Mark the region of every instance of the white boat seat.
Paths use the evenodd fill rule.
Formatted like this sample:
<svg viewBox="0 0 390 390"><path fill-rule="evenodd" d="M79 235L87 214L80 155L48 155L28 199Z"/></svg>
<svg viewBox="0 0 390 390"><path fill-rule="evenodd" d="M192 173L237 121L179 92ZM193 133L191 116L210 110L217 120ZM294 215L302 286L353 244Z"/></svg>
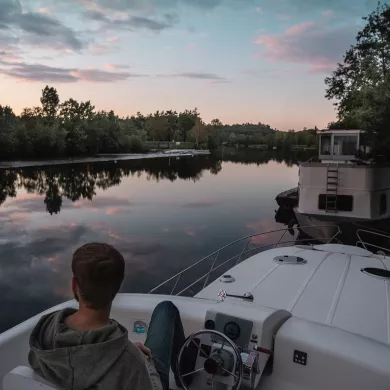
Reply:
<svg viewBox="0 0 390 390"><path fill-rule="evenodd" d="M52 390L56 389L54 386L34 372L31 368L23 366L19 366L14 369L3 377L3 390Z"/></svg>

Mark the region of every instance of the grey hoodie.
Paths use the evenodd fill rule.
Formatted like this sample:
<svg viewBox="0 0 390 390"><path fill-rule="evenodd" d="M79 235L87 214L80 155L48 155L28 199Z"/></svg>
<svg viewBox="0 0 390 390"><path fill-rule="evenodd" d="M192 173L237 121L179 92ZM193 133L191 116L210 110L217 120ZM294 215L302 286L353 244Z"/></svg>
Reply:
<svg viewBox="0 0 390 390"><path fill-rule="evenodd" d="M107 326L100 329L82 332L69 329L63 319L77 311L69 308L43 316L34 329L30 337L30 343L29 362L34 371L61 389L78 390L90 389L97 390L158 390L162 389L159 376L154 367L152 361L148 360L136 346L128 340L128 334L126 329L114 320Z"/></svg>

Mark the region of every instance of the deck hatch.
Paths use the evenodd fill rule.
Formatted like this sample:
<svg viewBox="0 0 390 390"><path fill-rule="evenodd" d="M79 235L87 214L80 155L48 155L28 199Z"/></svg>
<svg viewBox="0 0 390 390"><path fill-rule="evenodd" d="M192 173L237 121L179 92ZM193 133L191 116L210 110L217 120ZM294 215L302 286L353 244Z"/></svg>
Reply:
<svg viewBox="0 0 390 390"><path fill-rule="evenodd" d="M273 261L279 264L290 264L295 265L308 263L306 262L308 261L300 257L287 255L283 255L285 256L276 256Z"/></svg>
<svg viewBox="0 0 390 390"><path fill-rule="evenodd" d="M390 271L385 269L377 268L362 268L361 271L362 272L368 275L386 280L390 281Z"/></svg>

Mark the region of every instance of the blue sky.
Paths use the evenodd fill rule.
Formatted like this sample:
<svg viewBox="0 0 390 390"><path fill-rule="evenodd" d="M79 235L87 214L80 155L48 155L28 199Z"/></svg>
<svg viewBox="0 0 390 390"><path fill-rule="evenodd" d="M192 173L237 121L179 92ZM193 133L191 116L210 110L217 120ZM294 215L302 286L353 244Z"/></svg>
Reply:
<svg viewBox="0 0 390 390"><path fill-rule="evenodd" d="M47 84L57 87L62 101L71 97L80 100L91 100L97 109L114 109L119 115L130 115L140 111L144 113L168 109L182 110L197 107L206 122L218 117L223 123L262 122L282 130L316 126L323 127L336 116L331 102L325 100L324 78L334 69L362 25L362 18L375 8L377 0L98 0L0 0L0 104L10 104L17 113L25 106L38 105L41 90Z"/></svg>

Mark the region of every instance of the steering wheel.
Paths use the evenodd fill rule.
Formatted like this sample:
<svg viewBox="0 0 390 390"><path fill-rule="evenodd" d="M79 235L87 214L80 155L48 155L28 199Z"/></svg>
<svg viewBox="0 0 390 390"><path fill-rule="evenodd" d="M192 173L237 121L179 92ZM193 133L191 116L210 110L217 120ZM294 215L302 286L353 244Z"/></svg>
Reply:
<svg viewBox="0 0 390 390"><path fill-rule="evenodd" d="M211 381L213 381L215 375L232 376L235 378L235 390L240 388L243 376L243 362L239 351L233 341L224 334L220 332L212 330L201 330L189 336L184 343L179 353L177 361L177 376L184 390L189 390L183 378L199 373L203 371L213 376ZM183 373L181 369L182 356L184 351L192 342L202 354L205 357L209 356L204 363L204 367L188 373ZM213 350L210 356L202 350L200 343L195 340L198 336L209 334L211 338L219 337L222 340L221 347ZM235 361L236 371L232 372L232 363L234 368L234 359L232 362L232 355L230 351L224 349L225 344L229 346L234 353L236 359Z"/></svg>

